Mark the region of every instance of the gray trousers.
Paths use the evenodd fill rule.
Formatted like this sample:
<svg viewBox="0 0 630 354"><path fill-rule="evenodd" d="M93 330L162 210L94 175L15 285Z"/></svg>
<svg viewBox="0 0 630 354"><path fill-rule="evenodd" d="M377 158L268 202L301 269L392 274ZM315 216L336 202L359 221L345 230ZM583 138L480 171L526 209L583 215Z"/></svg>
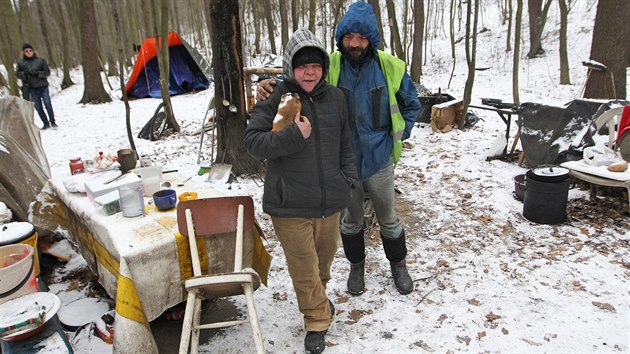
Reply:
<svg viewBox="0 0 630 354"><path fill-rule="evenodd" d="M342 220L340 229L342 234L351 235L358 233L363 228L364 218L364 200L365 194L364 190L368 193L374 210L379 223L382 237L393 240L401 236L403 229L402 223L397 216L395 208L394 173L394 168L392 158L389 163L383 168L375 174L357 184L356 188L352 190L351 204L345 211Z"/></svg>

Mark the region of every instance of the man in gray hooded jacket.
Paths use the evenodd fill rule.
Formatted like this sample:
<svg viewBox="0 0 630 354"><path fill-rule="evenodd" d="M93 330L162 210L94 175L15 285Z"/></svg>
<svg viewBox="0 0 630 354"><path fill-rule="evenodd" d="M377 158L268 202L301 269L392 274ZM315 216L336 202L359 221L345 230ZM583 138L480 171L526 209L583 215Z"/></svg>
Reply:
<svg viewBox="0 0 630 354"><path fill-rule="evenodd" d="M305 348L307 353L321 353L325 348L325 337L335 309L326 294L326 286L331 277L330 270L340 236L339 228L340 212L350 204L350 189L357 177L353 157L347 111L344 95L339 89L326 83L324 79L330 64L328 55L317 38L305 28L294 33L285 48L283 65L285 81L280 83L269 99L258 103L254 106L245 135L245 146L254 157L267 160L263 202L263 210L271 216L276 234L283 248L296 295L300 312L304 315L306 333ZM271 131L282 93L298 93L301 103L301 110L293 118L295 123L279 131Z"/></svg>

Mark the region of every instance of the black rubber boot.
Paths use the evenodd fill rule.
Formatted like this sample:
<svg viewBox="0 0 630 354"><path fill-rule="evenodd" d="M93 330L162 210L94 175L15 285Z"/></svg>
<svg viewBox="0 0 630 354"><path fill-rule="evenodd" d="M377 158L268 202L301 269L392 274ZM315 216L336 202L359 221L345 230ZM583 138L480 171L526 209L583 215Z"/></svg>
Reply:
<svg viewBox="0 0 630 354"><path fill-rule="evenodd" d="M393 276L395 285L400 294L406 295L412 292L414 288L412 279L408 273L406 266L406 260L403 260L399 262L390 262L391 271Z"/></svg>
<svg viewBox="0 0 630 354"><path fill-rule="evenodd" d="M353 295L359 295L363 293L365 288L364 277L365 251L364 230L352 235L341 234L346 257L350 262L350 271L347 283L348 292Z"/></svg>
<svg viewBox="0 0 630 354"><path fill-rule="evenodd" d="M348 292L352 295L361 295L364 291L365 286L364 277L364 270L365 260L358 263L350 263L350 271L349 276L347 282L347 288Z"/></svg>
<svg viewBox="0 0 630 354"><path fill-rule="evenodd" d="M413 282L407 270L405 257L406 259L407 252L404 229L398 238L392 240L384 237L381 233L381 238L383 243L383 247L385 251L387 259L390 261L390 265L395 285L398 291L403 295L408 294L413 291Z"/></svg>

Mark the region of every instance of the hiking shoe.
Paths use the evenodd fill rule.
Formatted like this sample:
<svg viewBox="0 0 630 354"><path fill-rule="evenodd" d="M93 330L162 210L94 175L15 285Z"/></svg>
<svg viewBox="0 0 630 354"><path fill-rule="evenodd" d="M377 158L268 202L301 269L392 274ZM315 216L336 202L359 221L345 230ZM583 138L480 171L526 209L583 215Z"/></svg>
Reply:
<svg viewBox="0 0 630 354"><path fill-rule="evenodd" d="M308 354L318 354L323 352L325 348L325 337L327 330L322 331L308 331L305 337L305 352Z"/></svg>
<svg viewBox="0 0 630 354"><path fill-rule="evenodd" d="M43 130L50 128L50 124L49 123L45 123L43 127L40 129Z"/></svg>
<svg viewBox="0 0 630 354"><path fill-rule="evenodd" d="M50 123L53 128L57 128L59 126L55 123L57 122L52 122Z"/></svg>

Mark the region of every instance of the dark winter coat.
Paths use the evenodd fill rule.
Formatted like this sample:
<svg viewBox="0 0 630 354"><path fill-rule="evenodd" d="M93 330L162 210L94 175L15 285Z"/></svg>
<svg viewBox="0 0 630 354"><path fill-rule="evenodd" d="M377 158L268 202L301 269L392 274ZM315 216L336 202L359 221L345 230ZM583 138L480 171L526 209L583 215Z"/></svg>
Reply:
<svg viewBox="0 0 630 354"><path fill-rule="evenodd" d="M317 40L310 40L293 35L294 41L287 44L285 51L285 73L286 81L279 83L270 98L255 105L245 132L245 144L248 150L255 158L267 160L267 164L263 200L263 209L268 215L283 217L302 217L306 218L327 217L347 207L350 202L350 187L356 179L356 173L351 146L351 139L347 116L347 109L343 93L323 80L329 65L328 56ZM291 64L293 56L300 48L307 47L319 47L325 56L324 75L318 86L310 93L304 92L294 80ZM312 125L312 132L308 139L304 139L297 125L293 124L279 132L271 132L272 126L282 94L288 92L299 93L302 106L301 115L306 116Z"/></svg>
<svg viewBox="0 0 630 354"><path fill-rule="evenodd" d="M34 55L33 57L20 59L16 66L16 76L22 80L23 85L29 86L31 88L40 88L49 86L47 78L50 74L50 70L47 61Z"/></svg>

